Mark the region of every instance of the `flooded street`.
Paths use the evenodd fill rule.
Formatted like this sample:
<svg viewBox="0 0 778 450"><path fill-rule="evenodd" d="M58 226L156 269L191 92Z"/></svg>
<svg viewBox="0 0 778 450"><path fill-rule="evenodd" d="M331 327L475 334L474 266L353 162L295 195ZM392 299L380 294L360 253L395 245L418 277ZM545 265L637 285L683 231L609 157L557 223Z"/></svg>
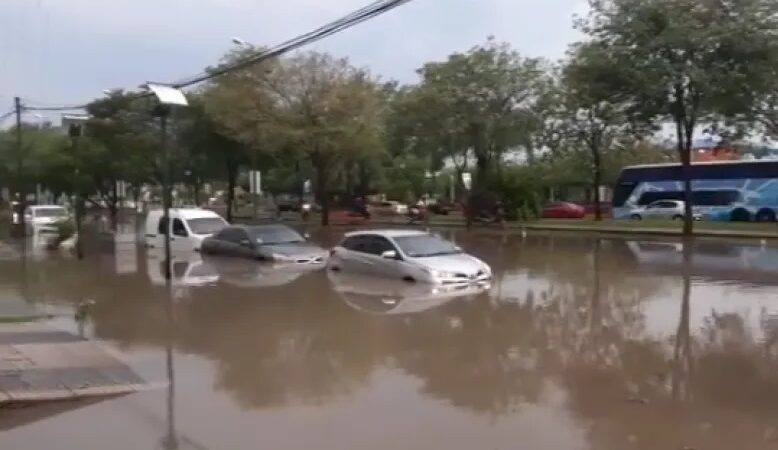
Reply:
<svg viewBox="0 0 778 450"><path fill-rule="evenodd" d="M468 449L768 449L778 444L778 248L755 244L733 245L718 241L698 241L685 271L681 243L538 234L526 236L444 231L465 250L489 263L495 273L491 288L437 289L428 286L349 275L284 268L250 261L202 258L197 254L177 255L172 299L167 296L160 256L129 245L81 261L34 252L23 263L8 250L0 255L0 291L3 297L27 300L52 316L52 325L97 339L150 382L172 381L169 387L115 398L15 410L0 410L0 449L231 449ZM84 321L74 321L76 305L94 301ZM313 237L325 247L334 244L340 234Z"/></svg>

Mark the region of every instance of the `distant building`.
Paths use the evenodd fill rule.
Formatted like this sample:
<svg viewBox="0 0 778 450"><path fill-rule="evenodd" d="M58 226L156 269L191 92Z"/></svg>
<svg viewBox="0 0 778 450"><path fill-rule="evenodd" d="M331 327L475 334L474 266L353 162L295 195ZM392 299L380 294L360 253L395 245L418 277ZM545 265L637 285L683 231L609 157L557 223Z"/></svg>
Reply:
<svg viewBox="0 0 778 450"><path fill-rule="evenodd" d="M67 133L71 125L81 125L87 121L91 117L87 114L63 114L61 117L61 130L65 133Z"/></svg>
<svg viewBox="0 0 778 450"><path fill-rule="evenodd" d="M737 160L741 158L737 150L728 140L724 139L716 140L709 137L694 142L692 153L692 161L714 161Z"/></svg>

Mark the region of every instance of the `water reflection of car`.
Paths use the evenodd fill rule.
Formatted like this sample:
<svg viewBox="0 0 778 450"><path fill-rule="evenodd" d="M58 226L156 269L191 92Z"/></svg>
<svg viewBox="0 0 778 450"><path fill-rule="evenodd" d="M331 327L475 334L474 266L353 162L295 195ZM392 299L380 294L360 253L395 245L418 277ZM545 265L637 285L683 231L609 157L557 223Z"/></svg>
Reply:
<svg viewBox="0 0 778 450"><path fill-rule="evenodd" d="M70 217L66 208L56 205L37 205L26 207L24 214L24 220L29 230L44 232L57 232L56 224L61 221L68 220Z"/></svg>
<svg viewBox="0 0 778 450"><path fill-rule="evenodd" d="M323 265L327 258L327 252L319 246L310 242L296 231L288 226L280 224L272 224L270 225L247 226L239 225L227 227L203 242L202 249L203 254L244 258L287 263Z"/></svg>
<svg viewBox="0 0 778 450"><path fill-rule="evenodd" d="M212 264L202 260L198 254L187 252L176 253L172 255L171 269L172 283L176 286L182 286L193 287L210 285L216 283L219 279L219 274ZM149 279L154 285L161 286L165 285L165 260L163 252L155 249L149 249L147 256L147 272Z"/></svg>
<svg viewBox="0 0 778 450"><path fill-rule="evenodd" d="M347 305L359 311L372 314L389 315L411 314L426 311L437 307L456 299L471 298L487 291L490 287L489 283L471 284L457 284L440 286L418 283L403 283L397 280L379 279L369 276L329 271L328 276L334 290Z"/></svg>
<svg viewBox="0 0 778 450"><path fill-rule="evenodd" d="M583 219L586 214L585 208L576 204L568 202L556 202L550 204L543 209L542 214L542 218L565 219Z"/></svg>
<svg viewBox="0 0 778 450"><path fill-rule="evenodd" d="M453 243L432 234L416 230L371 230L347 233L342 241L331 252L329 266L331 270L367 274L402 280L438 284L474 283L487 282L492 279L492 271L487 264L475 257L465 253Z"/></svg>
<svg viewBox="0 0 778 450"><path fill-rule="evenodd" d="M321 269L321 265L310 264L276 263L258 264L252 261L238 258L227 258L215 256L210 256L205 259L219 275L219 281L224 284L242 288L258 288L282 286L291 283L306 274L315 272Z"/></svg>
<svg viewBox="0 0 778 450"><path fill-rule="evenodd" d="M694 275L726 280L752 280L756 282L774 282L778 273L778 248L748 245L734 245L730 243L714 241L697 241L693 244L692 271ZM683 244L679 242L645 241L629 241L626 245L638 263L654 272L665 272L677 274L683 266Z"/></svg>

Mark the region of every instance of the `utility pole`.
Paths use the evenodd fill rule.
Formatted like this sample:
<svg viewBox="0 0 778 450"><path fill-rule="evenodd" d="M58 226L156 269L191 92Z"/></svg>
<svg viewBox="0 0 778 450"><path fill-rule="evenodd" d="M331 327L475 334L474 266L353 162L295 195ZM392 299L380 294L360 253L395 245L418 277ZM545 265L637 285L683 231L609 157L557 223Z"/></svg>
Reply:
<svg viewBox="0 0 778 450"><path fill-rule="evenodd" d="M76 167L74 175L74 210L75 230L76 240L75 244L77 257L80 261L84 257L82 243L82 230L83 206L82 202L80 176L79 169ZM71 140L74 157L78 158L79 142L83 128L81 124L71 124L69 128L69 135Z"/></svg>
<svg viewBox="0 0 778 450"><path fill-rule="evenodd" d="M167 285L172 284L171 253L171 246L170 242L171 238L172 226L169 212L172 207L171 176L171 167L169 151L167 143L167 119L171 109L168 105L159 103L152 114L160 119L160 143L162 160L161 169L161 178L163 206L163 216L162 221L165 225L165 240L164 244L165 264L165 269L164 273Z"/></svg>
<svg viewBox="0 0 778 450"><path fill-rule="evenodd" d="M23 168L22 141L22 121L21 123L22 105L21 100L18 96L14 97L16 126L16 138L17 168L16 172L17 180L16 187L19 198L16 206L17 208L16 214L17 220L17 236L24 238L26 233L26 227L24 213L26 206L26 192L25 192L22 174Z"/></svg>

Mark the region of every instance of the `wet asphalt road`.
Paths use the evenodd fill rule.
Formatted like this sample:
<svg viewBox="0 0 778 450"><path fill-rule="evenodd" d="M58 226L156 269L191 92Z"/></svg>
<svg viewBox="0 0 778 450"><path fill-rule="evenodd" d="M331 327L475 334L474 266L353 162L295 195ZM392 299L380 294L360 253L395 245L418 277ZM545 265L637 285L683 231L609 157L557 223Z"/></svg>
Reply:
<svg viewBox="0 0 778 450"><path fill-rule="evenodd" d="M167 297L158 256L128 247L82 261L35 254L23 265L11 256L0 261L0 295L26 298L57 317L51 322L60 328L78 330L71 317L76 303L95 300L82 331L116 351L147 381L165 381L172 375L173 388L99 401L0 411L0 448L8 450L42 448L81 449L398 449L765 449L778 447L778 248L700 241L695 245L691 266L684 268L681 244L553 235L507 236L458 232L452 236L463 248L488 262L496 272L492 289L437 292L422 286L319 272L279 271L258 263L181 257L173 266L176 279L172 300ZM316 236L328 245L338 236Z"/></svg>

